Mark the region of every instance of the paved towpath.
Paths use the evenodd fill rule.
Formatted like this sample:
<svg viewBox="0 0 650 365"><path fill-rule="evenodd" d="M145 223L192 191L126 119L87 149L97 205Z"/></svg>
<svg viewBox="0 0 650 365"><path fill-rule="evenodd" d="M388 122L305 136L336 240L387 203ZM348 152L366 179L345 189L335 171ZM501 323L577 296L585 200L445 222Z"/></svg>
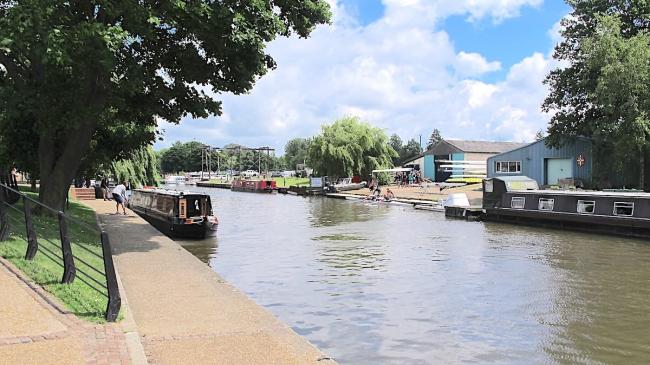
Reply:
<svg viewBox="0 0 650 365"><path fill-rule="evenodd" d="M224 281L206 265L132 212L128 216L114 215L115 207L113 203L96 200L84 202L96 210L102 223L110 238L114 255L114 261L122 283L133 319L150 364L335 364L327 356L274 317L271 313L253 302L238 290Z"/></svg>
<svg viewBox="0 0 650 365"><path fill-rule="evenodd" d="M34 285L10 263L0 257L0 364L59 364L63 365L76 364L115 364L122 365L131 363L122 330L118 324L95 325L82 321L66 311L64 307L38 286Z"/></svg>

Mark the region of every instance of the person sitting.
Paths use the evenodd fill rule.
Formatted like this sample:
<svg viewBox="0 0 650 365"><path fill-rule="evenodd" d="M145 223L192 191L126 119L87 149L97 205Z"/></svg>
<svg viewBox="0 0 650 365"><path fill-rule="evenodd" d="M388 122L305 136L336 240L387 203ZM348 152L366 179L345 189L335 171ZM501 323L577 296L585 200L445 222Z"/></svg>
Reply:
<svg viewBox="0 0 650 365"><path fill-rule="evenodd" d="M392 192L388 187L384 196L384 200L386 201L390 201L395 198L395 196L393 192Z"/></svg>

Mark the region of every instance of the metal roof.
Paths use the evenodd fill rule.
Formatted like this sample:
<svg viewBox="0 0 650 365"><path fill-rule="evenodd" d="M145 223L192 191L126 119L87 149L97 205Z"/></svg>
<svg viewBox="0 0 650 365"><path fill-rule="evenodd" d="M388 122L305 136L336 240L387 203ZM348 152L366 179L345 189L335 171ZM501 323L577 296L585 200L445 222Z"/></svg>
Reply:
<svg viewBox="0 0 650 365"><path fill-rule="evenodd" d="M455 140L444 140L448 143L454 146L460 150L464 152L485 153L501 153L505 152L522 147L528 144L525 143L507 142L481 141Z"/></svg>

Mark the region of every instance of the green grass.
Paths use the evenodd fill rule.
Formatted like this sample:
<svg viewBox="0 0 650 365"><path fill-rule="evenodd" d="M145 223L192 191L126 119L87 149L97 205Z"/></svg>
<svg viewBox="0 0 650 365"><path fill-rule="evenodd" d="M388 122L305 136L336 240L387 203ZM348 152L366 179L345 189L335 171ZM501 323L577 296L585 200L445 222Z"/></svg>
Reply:
<svg viewBox="0 0 650 365"><path fill-rule="evenodd" d="M275 180L278 187L302 186L307 185L307 187L310 183L310 182L309 178L289 177L274 177L273 180Z"/></svg>
<svg viewBox="0 0 650 365"><path fill-rule="evenodd" d="M63 272L61 257L60 238L57 218L50 216L34 216L33 220L38 239L39 250L32 262L24 259L27 246L22 201L13 206L21 211L8 208L9 221L11 228L11 234L8 240L0 243L0 255L11 262L31 279L60 300L72 313L89 321L100 323L105 322L104 317L107 303L106 290L90 280L84 275L79 272L82 271L105 286L105 279L103 275L89 268L79 260L85 261L100 272L104 272L100 237L98 232L76 223L68 223L68 229L77 272L77 277L72 284L60 284ZM97 227L94 211L85 205L71 201L69 210L65 213L93 227ZM80 280L82 279L98 288L102 294ZM35 197L34 193L26 193L30 196ZM100 258L90 253L98 254Z"/></svg>

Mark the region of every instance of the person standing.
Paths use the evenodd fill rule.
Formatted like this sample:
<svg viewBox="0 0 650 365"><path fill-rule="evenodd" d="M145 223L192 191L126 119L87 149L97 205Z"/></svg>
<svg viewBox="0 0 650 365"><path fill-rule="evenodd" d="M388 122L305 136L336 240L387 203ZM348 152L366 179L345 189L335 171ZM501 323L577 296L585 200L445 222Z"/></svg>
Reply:
<svg viewBox="0 0 650 365"><path fill-rule="evenodd" d="M112 194L116 202L116 214L119 214L119 209L120 205L122 206L122 210L124 215L127 215L125 208L126 200L127 202L126 193L126 186L128 183L128 181L124 181L118 185L113 189Z"/></svg>
<svg viewBox="0 0 650 365"><path fill-rule="evenodd" d="M110 200L109 196L108 195L108 180L105 176L101 181L100 186L102 193L104 202L105 201Z"/></svg>

